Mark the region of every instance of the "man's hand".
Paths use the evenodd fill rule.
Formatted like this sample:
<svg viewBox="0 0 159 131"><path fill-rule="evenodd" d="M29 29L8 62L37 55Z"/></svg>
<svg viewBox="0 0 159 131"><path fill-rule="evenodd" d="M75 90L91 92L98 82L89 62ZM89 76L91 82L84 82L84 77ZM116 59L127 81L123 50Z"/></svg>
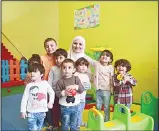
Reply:
<svg viewBox="0 0 159 131"><path fill-rule="evenodd" d="M21 118L25 119L26 117L27 119L27 113L25 112L21 112Z"/></svg>

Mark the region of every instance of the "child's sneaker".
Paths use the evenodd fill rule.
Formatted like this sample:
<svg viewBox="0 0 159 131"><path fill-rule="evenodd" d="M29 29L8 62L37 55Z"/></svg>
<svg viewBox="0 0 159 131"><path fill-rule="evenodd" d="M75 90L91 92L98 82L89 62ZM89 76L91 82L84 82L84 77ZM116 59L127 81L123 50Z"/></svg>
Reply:
<svg viewBox="0 0 159 131"><path fill-rule="evenodd" d="M80 124L82 125L80 126L87 127L87 123L82 122L84 123Z"/></svg>
<svg viewBox="0 0 159 131"><path fill-rule="evenodd" d="M59 131L59 127L53 127L53 130L51 131Z"/></svg>
<svg viewBox="0 0 159 131"><path fill-rule="evenodd" d="M50 126L46 128L46 131L53 131L53 126Z"/></svg>
<svg viewBox="0 0 159 131"><path fill-rule="evenodd" d="M44 126L46 127L43 126L41 130L44 131L46 131L48 127Z"/></svg>
<svg viewBox="0 0 159 131"><path fill-rule="evenodd" d="M77 131L80 131L80 126L78 126L77 129Z"/></svg>

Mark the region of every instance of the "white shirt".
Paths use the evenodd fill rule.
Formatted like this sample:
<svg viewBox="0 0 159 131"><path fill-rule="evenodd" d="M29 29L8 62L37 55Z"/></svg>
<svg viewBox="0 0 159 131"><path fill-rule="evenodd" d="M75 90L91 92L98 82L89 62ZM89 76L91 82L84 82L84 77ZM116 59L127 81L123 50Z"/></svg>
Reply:
<svg viewBox="0 0 159 131"><path fill-rule="evenodd" d="M80 100L81 102L85 102L86 93L86 89L85 85L87 85L87 89L90 88L91 88L90 80L87 74L82 73L78 72L74 72L76 73L73 75L80 77L78 78L82 81L81 82L85 89L83 92L83 93L80 94Z"/></svg>
<svg viewBox="0 0 159 131"><path fill-rule="evenodd" d="M97 91L98 89L105 90L110 90L111 86L112 82L111 84L112 77L114 74L114 67L111 65L103 66L100 62L96 61L94 64L95 69L94 78L93 82L96 87Z"/></svg>
<svg viewBox="0 0 159 131"><path fill-rule="evenodd" d="M28 84L25 89L24 92L21 103L21 112L29 112L33 113L42 112L46 112L48 111L47 104L47 92L49 95L49 103L53 104L54 103L55 93L48 82L44 80L38 83L34 83L34 82Z"/></svg>

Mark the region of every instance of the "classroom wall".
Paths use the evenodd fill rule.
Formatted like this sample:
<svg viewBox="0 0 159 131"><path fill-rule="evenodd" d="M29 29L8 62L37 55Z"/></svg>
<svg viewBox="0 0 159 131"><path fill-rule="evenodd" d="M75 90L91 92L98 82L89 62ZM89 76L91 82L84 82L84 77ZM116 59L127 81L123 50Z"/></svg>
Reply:
<svg viewBox="0 0 159 131"><path fill-rule="evenodd" d="M134 94L134 102L140 102L140 98L143 91L151 91L157 98L158 94L158 3L154 1L153 2L147 1L133 1L135 2L127 1L128 2L120 1L121 2L115 1L102 1L98 2L94 1L67 2L59 2L59 42L61 47L62 47L68 50L74 36L79 35L85 37L86 41L86 52L90 52L89 48L99 46L103 46L111 48L114 55L114 61L118 59L123 58L127 59L131 62L132 66L132 72L131 70L132 75L136 78L138 82L137 86L133 88ZM84 29L78 30L74 30L74 10L82 8L94 4L100 4L100 26L96 28Z"/></svg>
<svg viewBox="0 0 159 131"><path fill-rule="evenodd" d="M59 34L58 29L59 31L59 11L58 2L54 1L37 1L39 2L31 1L3 1L2 4L2 31L11 41L25 57L30 58L30 57L33 53L44 54L45 52L43 44L44 44L44 40L48 37L52 37L56 39L58 43ZM7 39L2 35L2 41L11 53L18 59L22 58L20 54L11 43L9 43Z"/></svg>
<svg viewBox="0 0 159 131"><path fill-rule="evenodd" d="M2 32L6 34L9 38L28 59L32 53L36 53L43 54L45 53L43 46L44 39L48 37L54 37L62 48L68 49L71 43L74 36L79 35L85 37L86 41L86 52L91 52L88 48L99 46L111 47L114 55L114 61L120 58L124 58L129 60L132 65L132 69L131 73L138 80L138 85L134 89L134 102L140 102L140 98L143 91L151 91L157 98L158 94L158 27L158 3L154 1L153 2L147 1L133 1L135 2L127 1L128 2L120 1L75 1L64 1L60 2L48 1L40 1L36 2L30 1L23 2L13 1L15 2L7 1L2 1ZM79 30L74 30L74 10L82 8L94 4L100 4L100 26L96 28L85 29ZM21 56L19 54L2 35L2 40L7 48L11 51L18 60Z"/></svg>

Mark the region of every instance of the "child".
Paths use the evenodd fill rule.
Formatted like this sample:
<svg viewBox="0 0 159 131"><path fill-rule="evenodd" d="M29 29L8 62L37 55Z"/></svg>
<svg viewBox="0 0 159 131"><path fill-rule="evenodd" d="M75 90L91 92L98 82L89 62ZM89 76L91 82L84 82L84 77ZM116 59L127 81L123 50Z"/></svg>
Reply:
<svg viewBox="0 0 159 131"><path fill-rule="evenodd" d="M46 51L46 54L40 57L41 58L41 62L45 69L45 73L43 77L44 80L48 80L48 77L51 67L55 65L55 61L54 52L56 51L57 47L57 43L55 39L51 38L47 38L44 42L44 47ZM46 114L46 119L45 117L44 124L45 122L44 126L49 126L48 124L52 123L52 119L51 121L50 116L52 115L50 111L50 109Z"/></svg>
<svg viewBox="0 0 159 131"><path fill-rule="evenodd" d="M48 81L50 85L51 85L54 90L56 89L56 85L57 81L61 78L62 74L61 76L61 67L60 69L61 64L67 57L67 51L64 49L60 48L58 49L54 52L55 60L55 66L52 67L49 74Z"/></svg>
<svg viewBox="0 0 159 131"><path fill-rule="evenodd" d="M133 76L128 73L131 69L131 65L128 60L124 59L120 59L116 61L114 66L117 72L114 76L114 104L123 104L129 108L131 107L132 101L132 87L136 85L137 83L137 82L133 77Z"/></svg>
<svg viewBox="0 0 159 131"><path fill-rule="evenodd" d="M113 60L113 56L112 52L108 50L104 50L101 54L98 62L94 60L90 61L90 64L94 66L95 68L95 73L94 77L93 82L96 88L96 106L98 110L101 110L102 106L103 103L104 105L104 122L106 122L110 120L110 104L111 94L113 86L113 81L112 83L114 73L114 69L112 65Z"/></svg>
<svg viewBox="0 0 159 131"><path fill-rule="evenodd" d="M56 87L57 80L58 81L62 76L61 67L60 69L61 64L64 60L65 59L67 58L67 51L63 49L60 48L58 49L54 52L55 60L56 65L51 68L48 79L49 84L51 85L54 91L55 91ZM60 117L60 108L59 101L58 97L55 96L55 100L53 109L52 110L53 117L51 117L53 120L53 124L54 125L50 124L55 127L59 127Z"/></svg>
<svg viewBox="0 0 159 131"><path fill-rule="evenodd" d="M91 87L90 81L88 75L87 76L86 72L89 66L89 62L83 57L79 58L75 63L76 71L74 75L79 77L79 78L81 81L82 85L83 85L85 90L84 91L81 95L80 99L80 103L78 115L77 122L77 128L80 129L80 126L85 126L85 123L82 122L82 113L84 109L85 105L86 90L90 89Z"/></svg>
<svg viewBox="0 0 159 131"><path fill-rule="evenodd" d="M58 98L59 96L59 103L61 106L61 111L62 127L62 131L68 131L70 126L70 130L72 131L76 131L77 129L76 125L78 112L78 107L80 103L80 95L84 90L84 88L82 84L81 83L80 79L76 76L73 75L74 71L75 73L74 61L71 59L66 59L62 62L61 67L61 68L63 75L63 77L57 82L56 87L56 94ZM69 97L73 96L74 95L75 101L72 101L71 103L72 98L70 101L67 101L67 97ZM77 94L75 96L75 90L76 92L77 90ZM72 94L72 90L74 93L74 94Z"/></svg>
<svg viewBox="0 0 159 131"><path fill-rule="evenodd" d="M51 67L55 65L55 59L53 53L56 51L57 47L57 43L55 39L51 38L47 38L44 42L44 47L46 51L47 54L46 54L42 56L41 57L42 65L43 65L45 69L45 73L43 78L45 79L43 80L48 80L48 77Z"/></svg>
<svg viewBox="0 0 159 131"><path fill-rule="evenodd" d="M37 54L32 54L32 56L28 61L28 67L29 67L34 63L39 63L40 64L41 63L40 56ZM28 83L32 82L31 75L32 74L28 72L24 81L24 83L25 87Z"/></svg>
<svg viewBox="0 0 159 131"><path fill-rule="evenodd" d="M42 76L43 76L45 71L44 67L41 64L35 63L29 67L29 71L31 74L32 82L26 85L26 88L25 88L21 103L21 117L25 119L27 116L28 118L28 125L29 131L36 130L41 130L44 121L45 115L45 114L48 110L48 108L52 108L54 101L55 94L48 82L44 80L42 80ZM48 104L47 103L47 93L48 93L50 98Z"/></svg>

